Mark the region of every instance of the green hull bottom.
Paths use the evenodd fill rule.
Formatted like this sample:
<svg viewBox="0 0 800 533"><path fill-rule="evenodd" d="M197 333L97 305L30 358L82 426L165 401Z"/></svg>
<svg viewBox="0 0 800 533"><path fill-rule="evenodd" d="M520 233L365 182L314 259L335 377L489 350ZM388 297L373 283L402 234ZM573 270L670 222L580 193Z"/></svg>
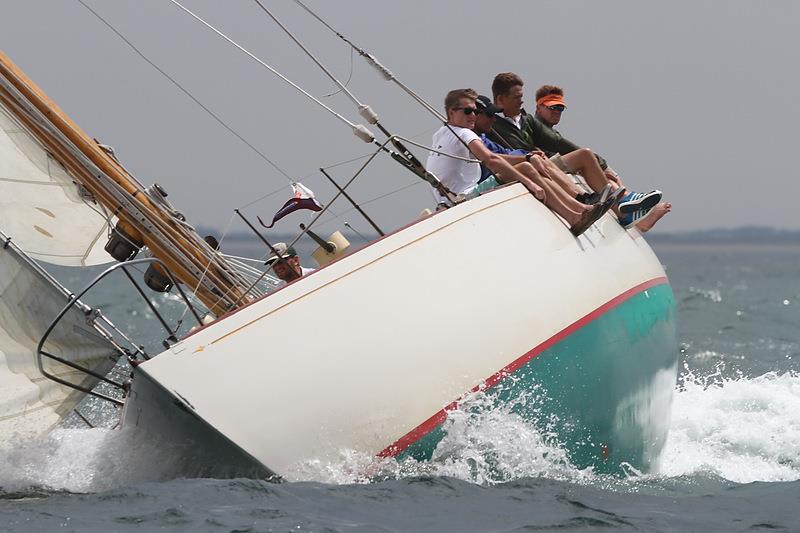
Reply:
<svg viewBox="0 0 800 533"><path fill-rule="evenodd" d="M678 353L675 330L675 304L671 288L667 283L651 287L630 297L587 323L562 340L544 350L485 392L494 408L507 409L537 426L542 435L554 435L548 443L565 447L571 464L579 468L593 467L596 473L622 474L629 465L639 471L649 471L662 450L669 426L670 408L676 377ZM440 425L413 443L397 458L412 457L417 460L430 460L445 431Z"/></svg>

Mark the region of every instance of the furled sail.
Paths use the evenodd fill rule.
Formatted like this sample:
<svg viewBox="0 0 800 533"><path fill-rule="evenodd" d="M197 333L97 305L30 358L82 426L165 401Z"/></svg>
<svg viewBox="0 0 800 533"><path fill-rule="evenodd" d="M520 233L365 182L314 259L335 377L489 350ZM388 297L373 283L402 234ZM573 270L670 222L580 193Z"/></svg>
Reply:
<svg viewBox="0 0 800 533"><path fill-rule="evenodd" d="M113 259L102 249L107 237L108 217L101 206L83 192L82 188L25 127L17 121L11 113L0 104L0 229L33 258L51 263L68 266L84 266L109 262Z"/></svg>
<svg viewBox="0 0 800 533"><path fill-rule="evenodd" d="M21 437L35 437L48 431L73 409L83 397L83 393L50 380L40 372L36 351L38 343L51 321L68 301L69 296L11 242L0 248L0 448ZM121 353L77 307L73 306L48 339L47 350L61 358L101 374L108 373ZM43 367L49 373L69 382L91 389L97 382L96 378L54 360L43 358Z"/></svg>

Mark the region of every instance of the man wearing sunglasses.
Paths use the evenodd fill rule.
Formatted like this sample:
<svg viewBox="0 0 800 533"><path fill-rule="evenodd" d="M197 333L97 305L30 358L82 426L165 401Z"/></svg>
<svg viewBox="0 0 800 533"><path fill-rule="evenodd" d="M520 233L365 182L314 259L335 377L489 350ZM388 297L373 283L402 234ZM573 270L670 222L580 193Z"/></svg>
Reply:
<svg viewBox="0 0 800 533"><path fill-rule="evenodd" d="M473 130L478 113L476 103L477 93L471 89L458 89L449 92L444 101L448 122L433 135L433 148L427 160L427 169L454 193L476 196L501 184L519 181L537 198L567 221L573 234L578 236L603 215L608 208L605 204L586 205L579 202L549 180L542 178L530 164L525 162L513 166L503 158L488 149ZM480 162L494 174L479 184L480 172ZM433 193L440 207L447 202L435 189Z"/></svg>
<svg viewBox="0 0 800 533"><path fill-rule="evenodd" d="M563 88L551 85L542 85L536 92L536 107L535 118L547 126L552 129L560 122L562 114L566 107L564 100Z"/></svg>

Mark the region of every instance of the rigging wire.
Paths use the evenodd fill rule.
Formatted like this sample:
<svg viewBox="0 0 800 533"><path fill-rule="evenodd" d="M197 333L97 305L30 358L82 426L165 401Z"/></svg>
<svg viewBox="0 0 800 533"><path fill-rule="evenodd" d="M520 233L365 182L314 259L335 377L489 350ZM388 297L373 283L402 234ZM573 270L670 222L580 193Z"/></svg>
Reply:
<svg viewBox="0 0 800 533"><path fill-rule="evenodd" d="M161 68L152 61L129 40L109 22L82 0L76 0L109 28L144 60L171 82L216 121L258 155L271 166L285 177L291 182L295 181L288 174L273 161L236 131L206 106L198 100L195 96Z"/></svg>
<svg viewBox="0 0 800 533"><path fill-rule="evenodd" d="M333 202L342 195L342 191L346 190L371 162L383 149L392 139L388 139L374 151L372 155L342 187L326 205L322 210L318 212L305 228L289 245L289 247L293 246L300 238L310 230L312 225L324 214L328 211Z"/></svg>
<svg viewBox="0 0 800 533"><path fill-rule="evenodd" d="M456 203L464 199L455 194L435 176L426 170L420 161L378 122L377 117L369 106L359 105L359 113L371 123L375 125L388 137L388 141L396 148L396 153L385 146L389 143L379 143L370 130L363 125L353 123L343 116L335 111L239 44L176 0L168 0L187 14L204 25L222 38L281 79L321 107L349 126L355 136L368 143L373 143L382 150L390 154L392 158L399 162L406 168L433 186L445 197ZM342 86L313 56L314 60L338 85ZM351 98L355 99L350 92L345 90ZM300 44L306 53L311 54Z"/></svg>
<svg viewBox="0 0 800 533"><path fill-rule="evenodd" d="M260 0L254 0L255 3L289 36L309 57L335 84L339 86L342 91L360 108L365 106L355 97L355 95L336 79L328 69L295 37L293 33L274 16L272 12L265 7Z"/></svg>
<svg viewBox="0 0 800 533"><path fill-rule="evenodd" d="M398 162L436 188L444 196L455 202L457 198L437 177L430 173L411 151L406 148L400 141L398 137L390 133L381 123L377 115L370 106L362 103L329 71L305 45L262 4L261 0L253 0L333 82L341 88L358 108L359 115L369 123L376 126L388 139L397 152L392 152L386 148L386 142L382 145L373 138L372 142L386 151ZM394 78L385 67L380 66L384 75L387 79ZM371 56L359 50L361 54L371 60L374 65L380 65ZM465 146L467 144L457 136ZM448 124L447 127L455 134Z"/></svg>
<svg viewBox="0 0 800 533"><path fill-rule="evenodd" d="M435 108L394 76L392 72L378 61L372 54L357 46L342 34L333 28L319 16L299 0L294 0L297 4L341 39L362 56L368 63L379 71L386 81L392 81L443 124L469 152L469 148L466 142L458 135L450 124L447 117L443 115ZM389 134L377 121L376 117L376 124L388 137ZM406 153L397 142L394 144L405 156Z"/></svg>
<svg viewBox="0 0 800 533"><path fill-rule="evenodd" d="M423 184L424 182L415 180L415 181L396 189L365 201L359 202L361 206L370 204L403 191ZM351 207L341 212L337 218L343 217L348 214L357 210L353 207ZM319 225L324 225L329 223L335 219L333 218L328 218L319 222Z"/></svg>
<svg viewBox="0 0 800 533"><path fill-rule="evenodd" d="M346 43L360 55L371 65L378 70L387 81L392 81L438 119L446 123L447 119L434 107L396 78L392 72L378 61L373 55L352 43L348 38L336 30L323 19L299 0L295 0L296 5L297 4L338 37Z"/></svg>
<svg viewBox="0 0 800 533"><path fill-rule="evenodd" d="M363 125L355 124L322 102L268 64L240 45L218 29L184 6L176 0L168 0L199 22L211 30L252 59L321 107L346 124L353 130L354 134L366 142L374 142L374 135Z"/></svg>
<svg viewBox="0 0 800 533"><path fill-rule="evenodd" d="M344 83L345 87L349 85L353 75L354 71L354 51L351 47L350 54L350 71L347 79ZM340 87L340 89L330 94L324 95L325 98L330 97L340 93L342 90Z"/></svg>
<svg viewBox="0 0 800 533"><path fill-rule="evenodd" d="M371 152L360 156L357 156L347 160L322 166L323 169L328 170L367 158L371 156ZM427 133L431 133L432 129L427 127L426 129L422 131L411 136L410 138L414 138L419 137ZM303 179L317 175L318 169L305 175ZM408 139L406 139L409 143L415 144Z"/></svg>
<svg viewBox="0 0 800 533"><path fill-rule="evenodd" d="M291 183L296 181L274 162L237 132L209 108L197 99L192 93L150 59L109 22L82 0L77 1L110 29L145 61L165 77L216 121L279 172ZM355 130L358 126L348 120L338 113L334 111L224 34L176 0L169 0L175 5L213 31L231 44L321 106ZM351 46L351 70L347 83L352 79L353 68L352 59L354 50L366 57L371 57L333 29L303 4L297 0L295 1ZM343 91L359 106L363 106L348 89L337 80L292 36L293 40L310 55L325 72L340 85L340 90L325 96L331 96ZM374 159L376 153L361 156L325 167L332 168L366 158ZM250 206L268 197L275 195L285 188L281 187L246 204L242 207ZM367 201L369 203L409 188L417 184L413 183ZM291 36L288 31L259 1L255 0L262 9L266 12ZM344 214L354 210L350 208L340 215L328 208L328 212L338 219ZM432 111L437 118L442 118L435 110L425 102L421 101L424 107ZM373 139L374 143L384 148L386 143L382 145ZM419 147L427 148L423 145L412 143ZM363 171L363 167L351 180ZM319 217L318 215L311 223L313 224ZM301 238L302 232L295 240ZM337 199L337 194L331 202Z"/></svg>
<svg viewBox="0 0 800 533"><path fill-rule="evenodd" d="M270 192L243 205L238 207L240 210L253 205L280 192L285 190L286 186L281 186L281 187Z"/></svg>

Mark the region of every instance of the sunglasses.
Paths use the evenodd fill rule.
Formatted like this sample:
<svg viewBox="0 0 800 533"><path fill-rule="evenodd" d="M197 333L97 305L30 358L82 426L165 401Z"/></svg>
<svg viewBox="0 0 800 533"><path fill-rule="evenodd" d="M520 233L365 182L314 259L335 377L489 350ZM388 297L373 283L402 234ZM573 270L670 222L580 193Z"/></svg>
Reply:
<svg viewBox="0 0 800 533"><path fill-rule="evenodd" d="M548 109L554 111L562 112L565 110L565 106L563 105L550 105L552 106L547 106Z"/></svg>
<svg viewBox="0 0 800 533"><path fill-rule="evenodd" d="M479 112L477 108L471 107L457 107L452 110L457 111L462 110L465 115L469 115L476 114Z"/></svg>

